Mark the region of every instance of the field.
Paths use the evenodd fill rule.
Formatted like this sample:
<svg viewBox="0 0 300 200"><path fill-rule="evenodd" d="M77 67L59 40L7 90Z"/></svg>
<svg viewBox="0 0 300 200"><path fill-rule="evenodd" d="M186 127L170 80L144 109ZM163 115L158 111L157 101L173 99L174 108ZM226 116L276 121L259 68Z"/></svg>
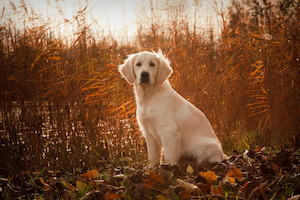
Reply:
<svg viewBox="0 0 300 200"><path fill-rule="evenodd" d="M257 154L263 146L268 150L266 165L271 167L276 175L281 173L272 160L277 157L271 153L281 149L293 148L296 153L300 143L300 6L299 1L282 1L270 2L251 0L242 2L233 0L229 8L225 9L221 4L215 3L214 8L219 18L220 33L213 24L203 27L198 23L201 18L201 1L186 2L176 1L149 1L137 17L138 29L131 42L117 41L110 32L97 32L92 28L94 23L86 20L89 13L88 7L83 8L77 12L73 19L65 20L59 25L72 24L73 35L67 39L58 33L54 22L35 17L34 13L29 13L25 1L20 8L11 3L14 13L7 13L4 7L1 14L0 37L0 174L3 179L13 180L18 175L22 177L33 172L61 171L75 173L77 169L85 172L93 169L104 170L109 178L108 170L124 164L124 158L144 166L147 159L145 142L140 133L135 118L135 102L132 88L119 74L118 67L129 54L144 50L148 51L162 49L171 62L174 72L169 81L176 90L205 113L222 143L226 154L231 155L235 152L240 154L247 150L258 148ZM299 161L298 154L290 153L289 158L291 163ZM10 17L18 14L22 26L16 25ZM2 192L7 184L1 179ZM195 171L203 170L194 165ZM292 186L295 191L299 182ZM283 194L291 196L292 192ZM274 178L277 184L280 179ZM137 167L136 171L142 170ZM40 180L43 188L44 183Z"/></svg>

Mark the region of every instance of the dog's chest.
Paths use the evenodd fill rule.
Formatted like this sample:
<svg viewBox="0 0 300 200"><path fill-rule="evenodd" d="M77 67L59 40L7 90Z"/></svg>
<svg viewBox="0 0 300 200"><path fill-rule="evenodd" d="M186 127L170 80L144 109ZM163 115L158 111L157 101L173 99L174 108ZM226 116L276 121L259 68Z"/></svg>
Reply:
<svg viewBox="0 0 300 200"><path fill-rule="evenodd" d="M150 123L154 123L160 116L160 112L157 107L158 106L153 105L149 104L151 105L142 106L138 106L137 109L137 116L140 121L144 121Z"/></svg>
<svg viewBox="0 0 300 200"><path fill-rule="evenodd" d="M149 134L156 140L158 144L162 145L161 140L159 133L158 126L159 128L162 122L161 115L158 114L156 108L151 107L147 107L145 108L138 108L137 111L137 116L139 124L142 128L143 132L144 135Z"/></svg>
<svg viewBox="0 0 300 200"><path fill-rule="evenodd" d="M165 123L165 116L164 116L166 113L162 107L157 105L160 105L156 103L151 103L143 106L137 106L137 117L139 122L142 127L147 127L148 130L152 132L156 132L157 127L158 127Z"/></svg>
<svg viewBox="0 0 300 200"><path fill-rule="evenodd" d="M138 91L139 94L136 96L137 102L137 116L139 120L146 121L154 123L157 120L161 118L162 114L164 108L162 108L162 102L166 100L165 99L163 94L159 92L154 90L150 90L150 91L145 90L143 91Z"/></svg>

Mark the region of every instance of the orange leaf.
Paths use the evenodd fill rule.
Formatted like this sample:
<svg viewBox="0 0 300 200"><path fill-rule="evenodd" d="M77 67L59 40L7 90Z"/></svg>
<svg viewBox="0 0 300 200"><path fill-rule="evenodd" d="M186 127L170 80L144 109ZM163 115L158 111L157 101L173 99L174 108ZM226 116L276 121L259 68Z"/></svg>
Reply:
<svg viewBox="0 0 300 200"><path fill-rule="evenodd" d="M235 183L235 178L231 177L227 175L223 178L223 181L231 183Z"/></svg>
<svg viewBox="0 0 300 200"><path fill-rule="evenodd" d="M238 168L235 166L234 168L229 170L226 176L230 177L235 178L239 181L243 181L245 179L242 174L242 171Z"/></svg>
<svg viewBox="0 0 300 200"><path fill-rule="evenodd" d="M223 186L221 185L217 188L213 185L211 185L211 195L224 195L225 193Z"/></svg>
<svg viewBox="0 0 300 200"><path fill-rule="evenodd" d="M262 150L259 148L260 147L256 145L255 147L255 151L258 152L260 152Z"/></svg>
<svg viewBox="0 0 300 200"><path fill-rule="evenodd" d="M217 181L217 178L214 171L208 171L204 172L200 172L200 176L202 176L204 178L210 183L214 181Z"/></svg>
<svg viewBox="0 0 300 200"><path fill-rule="evenodd" d="M280 169L278 165L274 164L271 163L271 165L274 171L275 170L277 172L279 172Z"/></svg>
<svg viewBox="0 0 300 200"><path fill-rule="evenodd" d="M184 190L180 192L178 196L180 199L188 199L192 196L185 190Z"/></svg>
<svg viewBox="0 0 300 200"><path fill-rule="evenodd" d="M107 200L112 200L120 198L124 198L124 196L120 194L115 194L110 192L106 192L105 195L104 199Z"/></svg>
<svg viewBox="0 0 300 200"><path fill-rule="evenodd" d="M99 176L99 174L98 170L94 169L94 170L89 171L83 174L82 175L83 178L85 179L90 178L88 179L93 179Z"/></svg>
<svg viewBox="0 0 300 200"><path fill-rule="evenodd" d="M45 182L43 178L39 177L40 181L44 186Z"/></svg>
<svg viewBox="0 0 300 200"><path fill-rule="evenodd" d="M145 182L146 189L147 187L148 189L151 188L156 187L154 188L159 188L164 184L164 180L163 179L160 175L154 172L152 172L149 177Z"/></svg>

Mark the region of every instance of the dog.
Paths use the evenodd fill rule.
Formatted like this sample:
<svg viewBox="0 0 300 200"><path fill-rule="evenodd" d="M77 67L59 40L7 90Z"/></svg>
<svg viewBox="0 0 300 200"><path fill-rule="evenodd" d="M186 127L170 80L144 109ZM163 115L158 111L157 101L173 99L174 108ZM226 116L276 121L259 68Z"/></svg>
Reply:
<svg viewBox="0 0 300 200"><path fill-rule="evenodd" d="M223 153L222 146L208 120L202 111L185 99L172 88L168 80L173 71L170 65L170 61L165 57L161 50L157 52L148 52L146 51L130 55L124 62L125 63L119 66L119 71L129 84L133 84L135 95L137 108L136 113L137 119L140 129L145 137L150 165L151 169L161 164L161 152L163 148L164 157L166 164L177 165L180 157L192 157L199 163L203 161L216 162L222 161L225 157Z"/></svg>

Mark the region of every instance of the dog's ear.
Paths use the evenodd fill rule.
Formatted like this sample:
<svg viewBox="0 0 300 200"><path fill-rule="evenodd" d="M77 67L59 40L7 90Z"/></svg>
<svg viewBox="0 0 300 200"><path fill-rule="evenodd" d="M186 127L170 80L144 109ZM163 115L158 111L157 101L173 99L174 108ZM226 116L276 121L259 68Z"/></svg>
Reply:
<svg viewBox="0 0 300 200"><path fill-rule="evenodd" d="M171 75L173 71L170 65L170 61L165 57L160 49L159 48L157 55L159 60L159 64L158 71L156 78L156 84L160 85Z"/></svg>
<svg viewBox="0 0 300 200"><path fill-rule="evenodd" d="M125 60L124 64L120 65L119 66L119 71L124 78L125 78L128 83L133 84L136 78L135 75L133 67L134 60L137 54L133 54L131 55Z"/></svg>

